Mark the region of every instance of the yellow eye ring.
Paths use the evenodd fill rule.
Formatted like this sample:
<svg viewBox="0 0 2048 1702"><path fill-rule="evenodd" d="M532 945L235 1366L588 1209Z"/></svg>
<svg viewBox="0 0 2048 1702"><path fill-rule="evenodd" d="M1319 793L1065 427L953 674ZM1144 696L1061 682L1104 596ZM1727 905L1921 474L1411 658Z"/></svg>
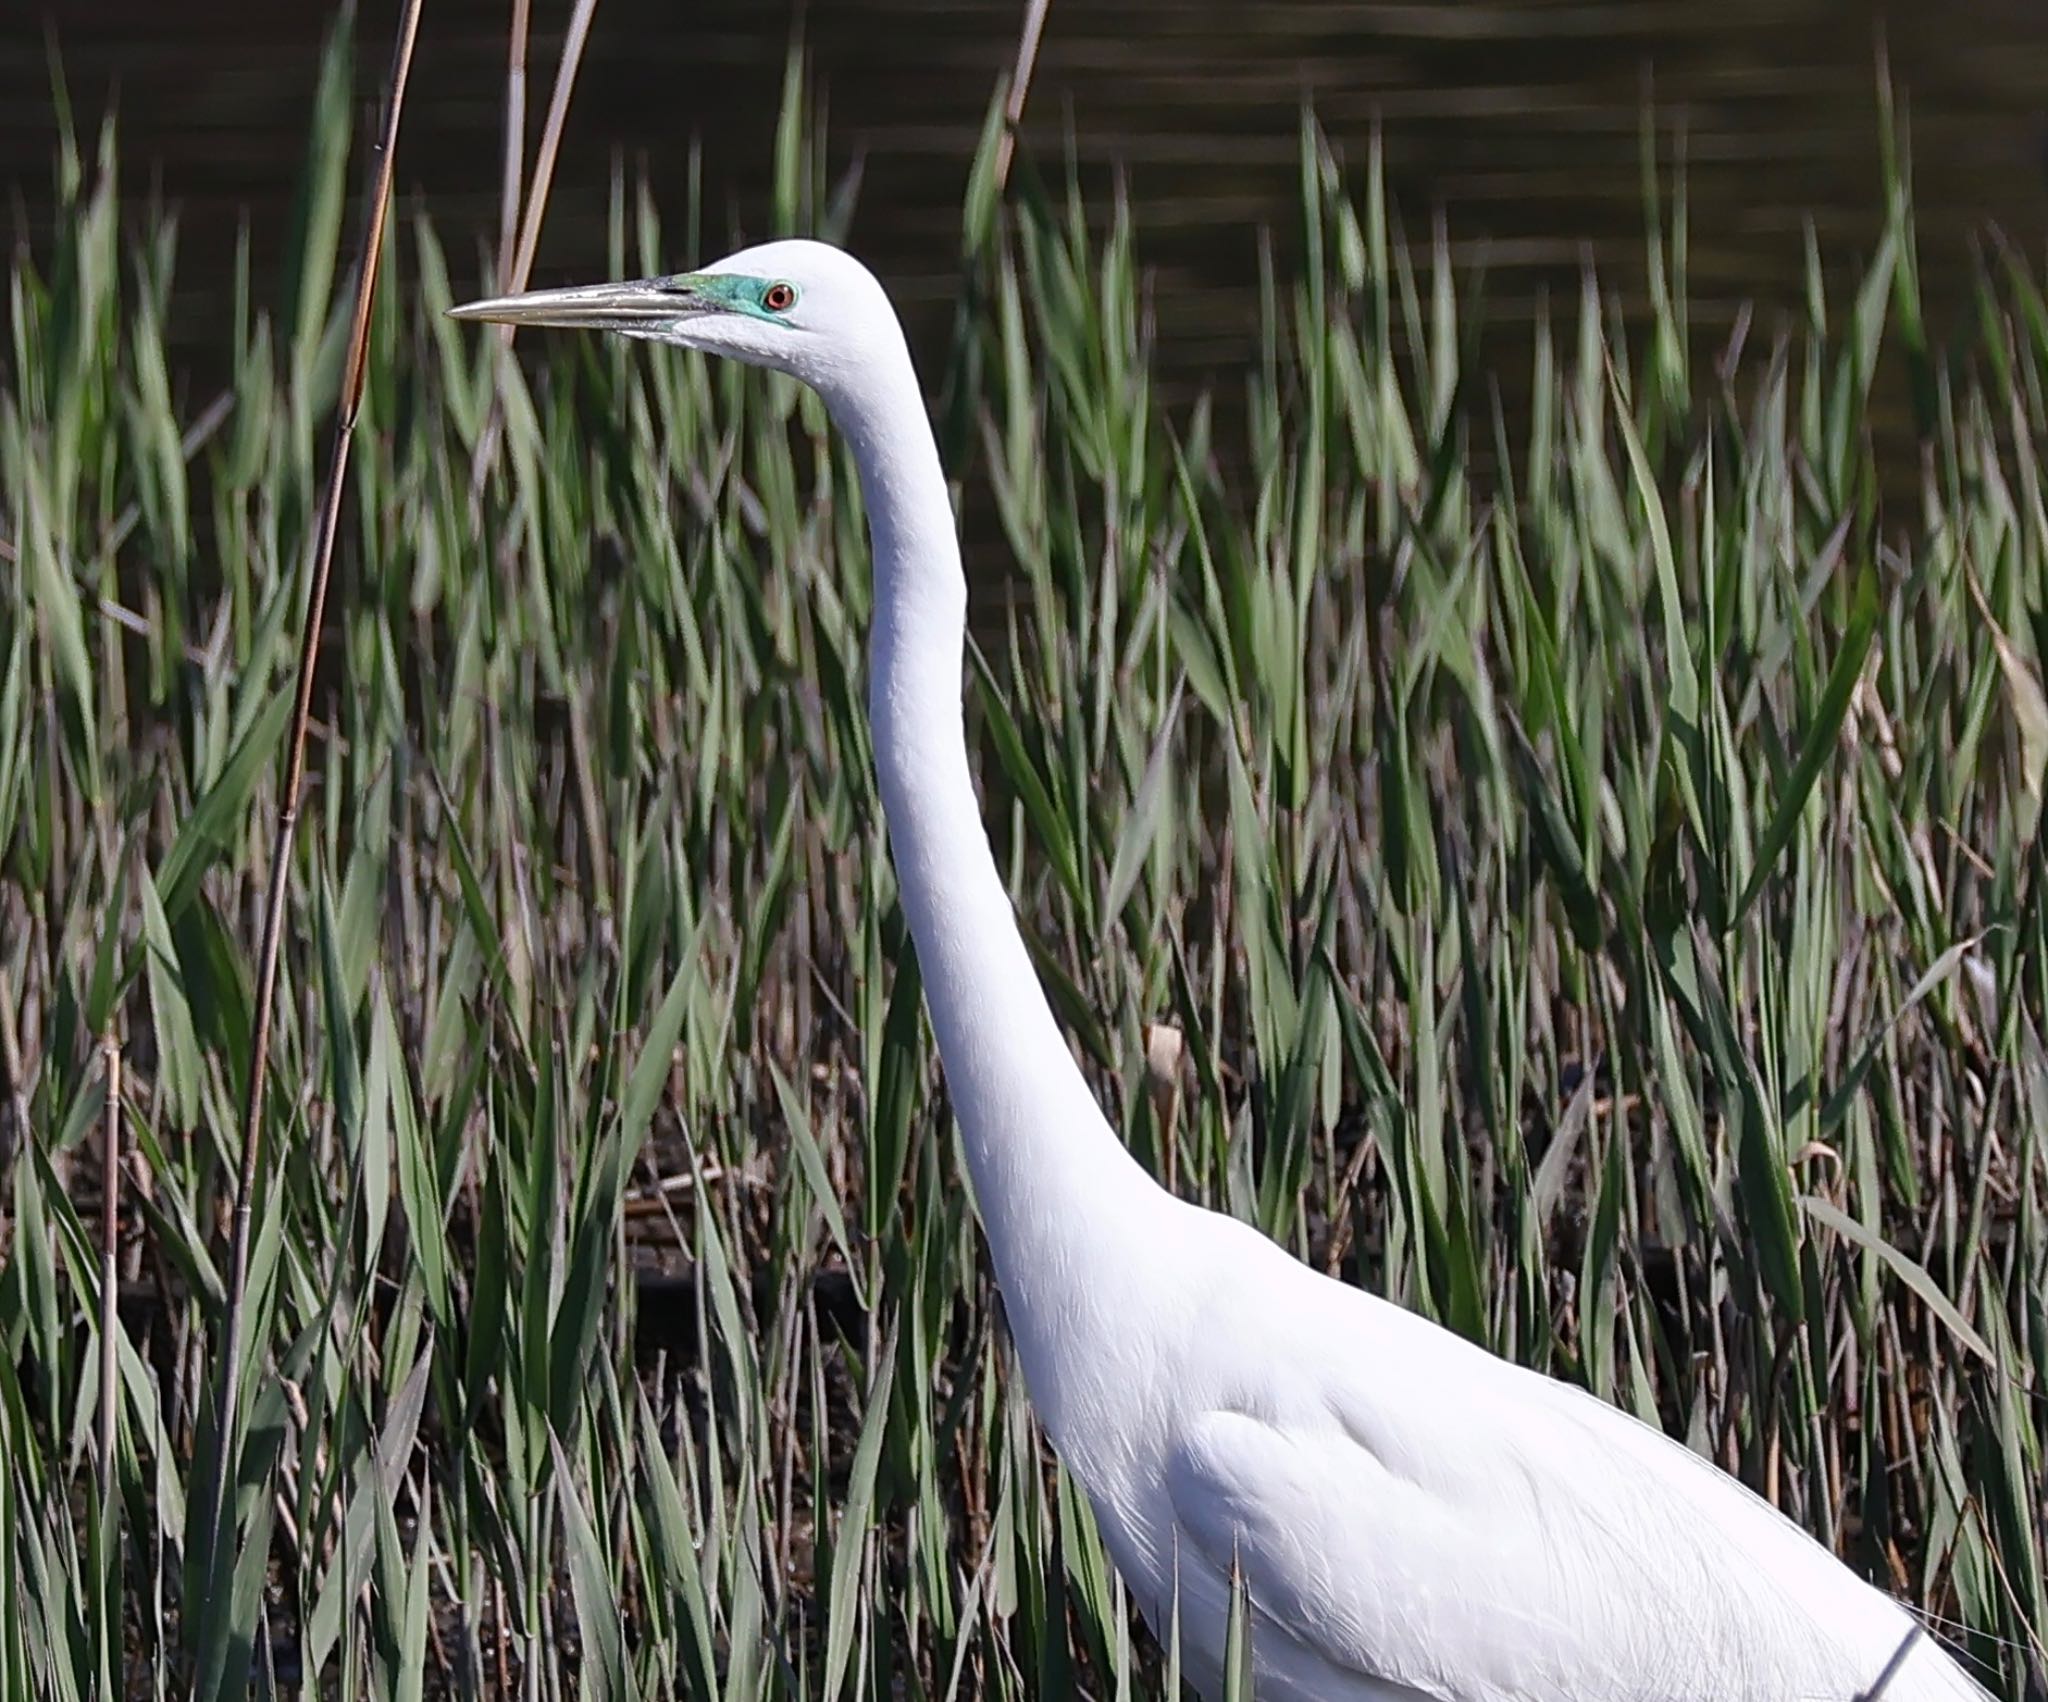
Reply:
<svg viewBox="0 0 2048 1702"><path fill-rule="evenodd" d="M784 312L794 305L796 298L796 292L793 286L786 282L777 282L770 285L764 292L762 301L765 308L773 312Z"/></svg>

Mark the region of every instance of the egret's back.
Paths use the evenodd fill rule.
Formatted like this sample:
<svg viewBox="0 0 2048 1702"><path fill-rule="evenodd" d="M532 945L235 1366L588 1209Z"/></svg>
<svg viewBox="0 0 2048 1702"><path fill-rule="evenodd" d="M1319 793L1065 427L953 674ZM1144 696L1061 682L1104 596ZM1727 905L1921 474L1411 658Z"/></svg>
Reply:
<svg viewBox="0 0 2048 1702"><path fill-rule="evenodd" d="M1899 1604L1862 1581L1771 1506L1682 1445L1583 1392L1505 1361L1401 1309L1310 1271L1243 1224L1188 1207L1180 1232L1187 1301L1174 1322L1179 1350L1161 1355L1151 1418L1132 1424L1157 1452L1090 1488L1100 1523L1155 1625L1171 1622L1175 1579L1190 1671L1218 1686L1233 1561L1256 1610L1253 1637L1261 1698L1433 1697L1443 1702L1853 1702L1905 1651L1883 1694L1892 1702L1985 1702L1983 1692Z"/></svg>

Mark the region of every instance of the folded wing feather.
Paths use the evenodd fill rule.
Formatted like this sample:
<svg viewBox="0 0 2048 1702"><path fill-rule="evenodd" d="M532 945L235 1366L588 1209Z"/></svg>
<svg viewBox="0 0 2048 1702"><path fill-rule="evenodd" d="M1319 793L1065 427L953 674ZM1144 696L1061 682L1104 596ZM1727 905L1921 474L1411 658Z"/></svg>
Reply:
<svg viewBox="0 0 2048 1702"><path fill-rule="evenodd" d="M1182 1425L1169 1468L1169 1490L1182 1537L1182 1587L1226 1591L1233 1560L1247 1582L1261 1695L1328 1693L1333 1671L1356 1679L1356 1696L1411 1696L1463 1702L1846 1702L1866 1695L1904 1639L1919 1640L1885 1691L1885 1702L1980 1702L1983 1697L1895 1602L1857 1580L1787 1520L1668 1437L1569 1387L1493 1360L1497 1373L1476 1400L1468 1363L1459 1401L1431 1400L1409 1380L1394 1401L1345 1384L1326 1390L1320 1408L1279 1413L1212 1408Z"/></svg>

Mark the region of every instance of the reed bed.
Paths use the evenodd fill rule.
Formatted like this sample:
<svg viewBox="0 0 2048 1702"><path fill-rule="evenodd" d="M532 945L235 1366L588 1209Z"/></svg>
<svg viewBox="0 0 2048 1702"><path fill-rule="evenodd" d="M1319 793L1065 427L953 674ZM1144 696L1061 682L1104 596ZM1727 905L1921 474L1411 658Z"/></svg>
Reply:
<svg viewBox="0 0 2048 1702"><path fill-rule="evenodd" d="M1006 1344L892 886L861 711L867 551L853 467L812 399L784 381L621 342L476 338L440 316L474 272L423 217L387 229L333 588L317 647L308 791L291 857L239 1359L226 1359L229 1225L300 612L352 302L347 34L322 73L282 294L238 290L219 399L187 394L163 355L176 227L117 216L115 143L57 136L55 237L11 259L0 466L0 1696L1100 1697L1173 1694L1176 1662L1135 1624L1079 1496L1042 1446ZM1122 1135L1179 1192L1251 1218L1307 1260L1664 1425L1929 1613L2006 1698L2042 1682L2048 1261L2048 860L2041 841L2048 627L2048 306L2021 260L1987 246L1973 324L1937 343L1922 314L1906 166L1872 140L1885 229L1845 292L1813 252L1804 309L1707 348L1689 327L1684 192L1645 158L1650 310L1626 323L1593 276L1534 330L1526 416L1506 417L1479 357L1485 291L1387 205L1377 153L1302 127L1301 229L1269 271L1258 365L1191 410L1156 400L1142 247L1129 215L1005 144L1000 90L963 198L959 307L930 387L979 574L968 705L987 816L1048 988ZM854 215L792 66L769 226L832 235ZM618 188L609 271L674 270L724 241L659 231L646 194ZM1879 451L1879 380L1910 397L1910 448Z"/></svg>

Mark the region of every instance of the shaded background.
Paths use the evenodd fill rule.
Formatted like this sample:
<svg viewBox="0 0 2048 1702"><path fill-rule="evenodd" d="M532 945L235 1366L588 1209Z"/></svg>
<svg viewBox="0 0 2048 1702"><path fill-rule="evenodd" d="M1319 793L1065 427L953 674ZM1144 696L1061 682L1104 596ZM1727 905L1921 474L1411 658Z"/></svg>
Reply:
<svg viewBox="0 0 2048 1702"><path fill-rule="evenodd" d="M1971 246L1994 222L2034 255L2048 232L2048 6L2037 0L1908 3L1888 14L1870 0L1284 0L1052 0L1027 125L1042 165L1061 170L1067 127L1091 187L1124 173L1153 277L1169 389L1233 384L1255 334L1259 229L1294 241L1299 104L1306 95L1350 161L1362 162L1374 119L1385 125L1390 182L1413 238L1441 204L1462 257L1486 257L1490 323L1511 332L1590 255L1625 302L1640 290L1643 236L1637 160L1643 96L1652 87L1662 127L1686 134L1696 325L1711 336L1743 297L1786 308L1800 299L1803 219L1811 215L1832 263L1852 264L1869 244L1880 215L1875 61L1882 38L1910 113L1924 273L1937 333L1966 302ZM915 333L930 336L951 281L964 176L991 88L1013 59L1023 0L812 0L600 0L563 148L535 282L589 279L604 267L606 191L615 158L650 171L678 246L688 145L703 142L713 248L730 232L761 234L784 54L800 26L827 106L834 172L858 156L866 174L851 238L904 300ZM84 129L112 104L120 115L125 195L133 205L158 192L182 220L173 350L201 366L224 321L235 232L246 215L261 288L283 243L328 6L280 0L11 0L0 36L0 172L15 228L35 242L49 218L53 42ZM507 0L428 0L397 170L410 204L432 206L463 289L496 218ZM367 0L358 17L358 85L367 129L388 53L396 0ZM537 133L570 0L535 0L528 102Z"/></svg>

